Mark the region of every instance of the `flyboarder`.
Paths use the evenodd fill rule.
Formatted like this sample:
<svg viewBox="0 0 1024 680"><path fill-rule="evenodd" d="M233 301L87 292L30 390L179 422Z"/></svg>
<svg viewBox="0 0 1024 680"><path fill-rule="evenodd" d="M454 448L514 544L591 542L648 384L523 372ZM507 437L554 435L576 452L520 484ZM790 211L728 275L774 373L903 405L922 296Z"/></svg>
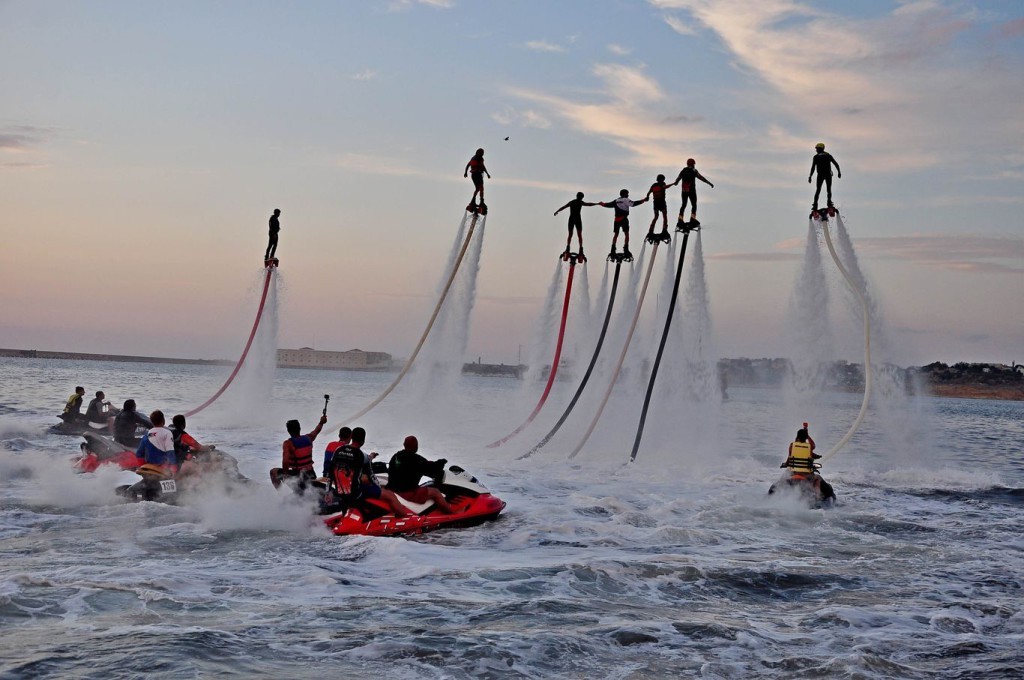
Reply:
<svg viewBox="0 0 1024 680"><path fill-rule="evenodd" d="M702 175L695 167L695 159L691 158L686 161L686 167L682 169L674 182L670 186L681 183L682 202L679 214L677 228L684 229L699 227L700 223L696 218L697 195L695 182L699 179L713 188L713 184ZM689 199L691 206L690 220L686 223L684 213Z"/></svg>
<svg viewBox="0 0 1024 680"><path fill-rule="evenodd" d="M268 244L265 256L265 266L270 266L271 262L276 260L275 254L278 241L278 234L280 230L279 217L281 210L276 208L269 220L269 237Z"/></svg>
<svg viewBox="0 0 1024 680"><path fill-rule="evenodd" d="M554 212L555 217L564 209L569 208L567 244L564 252L561 256L563 260L567 260L570 254L571 240L574 227L578 238L579 248L578 254L582 261L585 261L583 248L581 208L584 206L593 206L598 204L583 201L584 196L584 192L578 192L575 199L571 200Z"/></svg>
<svg viewBox="0 0 1024 680"><path fill-rule="evenodd" d="M643 204L648 198L635 201L628 198L629 194L628 189L621 189L619 198L609 202L601 202L597 205L614 209L613 240L611 250L609 254L609 259L619 259L616 249L616 243L620 230L624 233L624 244L621 259L627 261L632 261L632 255L629 250L629 211L631 207Z"/></svg>
<svg viewBox="0 0 1024 680"><path fill-rule="evenodd" d="M662 233L667 236L668 231L667 222L667 205L665 193L667 186L665 183L665 175L658 174L655 183L651 185L647 194L646 198L651 198L653 194L653 206L654 216L649 228L648 237L653 237L655 227L659 214L663 217L663 229Z"/></svg>
<svg viewBox="0 0 1024 680"><path fill-rule="evenodd" d="M484 188L483 175L486 174L489 180L491 177L484 164L484 148L479 148L467 164L464 170L464 177L471 176L475 189L470 203L467 207L467 211L472 212L477 212L476 197L479 192L480 202L479 210L482 214L486 214L486 206L484 202Z"/></svg>
<svg viewBox="0 0 1024 680"><path fill-rule="evenodd" d="M820 142L815 145L816 152L812 159L811 167L807 183L812 183L813 174L817 171L817 183L812 208L812 215L818 212L818 205L822 184L825 183L827 192L827 205L830 215L834 215L834 206L832 200L832 173L831 166L835 165L837 173L837 178L841 178L841 168L832 155L826 152L824 143Z"/></svg>

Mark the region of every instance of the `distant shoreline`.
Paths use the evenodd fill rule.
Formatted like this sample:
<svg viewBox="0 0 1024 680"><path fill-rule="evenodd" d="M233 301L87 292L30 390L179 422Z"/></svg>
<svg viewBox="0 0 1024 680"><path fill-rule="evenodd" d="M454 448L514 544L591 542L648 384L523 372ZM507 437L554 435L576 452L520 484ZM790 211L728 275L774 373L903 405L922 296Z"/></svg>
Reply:
<svg viewBox="0 0 1024 680"><path fill-rule="evenodd" d="M71 361L103 361L125 363L149 363L166 364L232 366L234 361L219 359L191 359L92 353L60 352L38 350L0 349L0 358L31 359L49 359ZM1016 385L975 383L961 384L938 384L932 383L923 386L921 390L923 396L1009 401L1024 401L1024 387ZM727 388L732 387L763 389L780 389L779 385L772 380L758 383L740 380L723 385ZM845 392L859 392L859 386L842 386L836 385L830 391ZM485 377L503 377L508 371L495 371L493 375L486 372L477 373ZM361 372L358 368L331 369L324 367L306 367L321 370L345 370ZM522 367L501 366L502 369L516 368L521 370ZM375 368L368 372L387 372ZM480 368L491 364L479 364Z"/></svg>

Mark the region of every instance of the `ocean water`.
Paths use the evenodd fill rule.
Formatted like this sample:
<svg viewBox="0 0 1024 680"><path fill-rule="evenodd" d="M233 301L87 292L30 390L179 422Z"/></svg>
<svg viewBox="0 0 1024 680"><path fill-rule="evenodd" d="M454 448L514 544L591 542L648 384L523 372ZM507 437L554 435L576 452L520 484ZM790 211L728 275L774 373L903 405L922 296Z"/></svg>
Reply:
<svg viewBox="0 0 1024 680"><path fill-rule="evenodd" d="M551 425L542 418L516 444L490 451L484 445L518 423L507 407L521 388L516 381L463 377L427 411L401 387L359 424L330 421L317 449L342 424L366 426L369 448L390 455L407 434L418 434L425 454L463 465L509 504L497 522L413 538L334 537L326 532L302 502L270 488L266 473L279 459L285 419L313 425L330 393L329 417L355 412L392 379L393 375L278 370L269 407L234 389L188 424L195 437L232 453L255 484L235 497L202 497L186 507L116 502L114 471L75 476L67 463L79 441L45 432L75 384L104 391L116 403L135 397L142 409L184 412L212 395L229 370L223 367L0 359L0 677L187 678L191 677L586 678L1015 678L1024 677L1024 403L948 399L908 399L899 418L870 411L863 427L823 471L838 491L839 507L818 511L764 495L799 423L785 422L784 401L776 391L730 388L712 423L664 415L651 424L636 464L625 466L639 409L638 394L623 389L589 444L570 465L566 458L591 413L575 414L552 443L526 461L516 461ZM858 411L860 394L822 394L810 429L822 451L841 436ZM549 401L550 419L560 414L576 384L558 382Z"/></svg>

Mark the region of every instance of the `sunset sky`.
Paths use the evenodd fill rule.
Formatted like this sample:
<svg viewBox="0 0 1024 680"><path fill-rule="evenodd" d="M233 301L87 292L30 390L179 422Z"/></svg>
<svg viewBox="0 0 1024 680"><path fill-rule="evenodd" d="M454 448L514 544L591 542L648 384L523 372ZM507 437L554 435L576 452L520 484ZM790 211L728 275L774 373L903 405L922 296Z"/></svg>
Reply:
<svg viewBox="0 0 1024 680"><path fill-rule="evenodd" d="M711 308L721 356L785 356L785 312L802 258L813 188L806 180L815 142L824 141L843 168L834 191L896 350L892 358L905 365L942 361L1024 361L1024 6L1021 2L724 0L312 1L116 1L0 0L0 284L4 290L0 347L210 358L237 357L253 318L268 216L281 208L281 346L379 350L407 356L433 306L435 289L472 186L461 171L477 146L487 150L489 215L469 352L485 361L515 362L519 343L527 343L565 236L565 217L551 215L580 189L591 200L609 200L625 187L641 197L659 172L672 179L690 156L716 187L698 186ZM592 287L596 290L610 239L611 211L589 207L583 215ZM633 230L645 231L651 208L637 207ZM678 190L670 193L669 214L678 210Z"/></svg>

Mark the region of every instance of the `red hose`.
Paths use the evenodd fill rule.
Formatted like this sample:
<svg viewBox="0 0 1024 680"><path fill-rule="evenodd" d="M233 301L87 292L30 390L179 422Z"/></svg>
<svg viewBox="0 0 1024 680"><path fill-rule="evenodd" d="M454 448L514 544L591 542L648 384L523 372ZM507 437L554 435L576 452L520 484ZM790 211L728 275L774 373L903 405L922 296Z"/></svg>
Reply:
<svg viewBox="0 0 1024 680"><path fill-rule="evenodd" d="M488 445L488 448L495 448L503 444L515 436L531 423L540 411L549 395L555 379L562 349L574 272L576 263L574 259L570 264L562 313L555 354L544 391L532 413L523 423L512 432L504 437Z"/></svg>
<svg viewBox="0 0 1024 680"><path fill-rule="evenodd" d="M189 417L203 410L210 405L223 394L235 378L244 362L251 347L262 317L270 285L274 267L267 267L264 285L257 315L245 347L242 354L229 377L215 394L200 406L186 413L185 416Z"/></svg>

